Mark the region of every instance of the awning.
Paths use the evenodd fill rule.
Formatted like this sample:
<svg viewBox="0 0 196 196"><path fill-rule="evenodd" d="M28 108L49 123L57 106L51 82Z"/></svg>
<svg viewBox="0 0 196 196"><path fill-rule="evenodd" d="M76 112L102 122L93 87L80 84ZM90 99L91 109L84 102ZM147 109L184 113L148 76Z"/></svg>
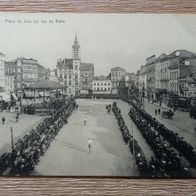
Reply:
<svg viewBox="0 0 196 196"><path fill-rule="evenodd" d="M11 93L11 96L16 100L18 100L17 95L16 97L15 93Z"/></svg>

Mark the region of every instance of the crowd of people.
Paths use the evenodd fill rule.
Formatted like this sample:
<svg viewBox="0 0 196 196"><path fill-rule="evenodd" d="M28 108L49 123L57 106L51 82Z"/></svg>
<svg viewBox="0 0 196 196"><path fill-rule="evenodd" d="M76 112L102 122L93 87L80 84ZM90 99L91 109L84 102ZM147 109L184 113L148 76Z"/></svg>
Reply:
<svg viewBox="0 0 196 196"><path fill-rule="evenodd" d="M191 166L196 167L196 155L194 151L194 149L191 144L185 141L184 138L179 136L178 133L175 132L169 129L162 124L150 115L143 110L140 109L133 101L129 101L134 108L138 110L136 111L140 111L140 115L149 122L151 126L153 126L156 131L160 133L163 137L165 139L169 142L171 146L175 147L180 153L184 155L189 162L190 162Z"/></svg>
<svg viewBox="0 0 196 196"><path fill-rule="evenodd" d="M126 125L122 116L121 111L117 106L116 102L115 101L112 105L112 110L117 120L119 127L120 131L121 131L124 142L128 145L130 150L134 157L135 158L137 167L141 175L144 176L148 175L148 168L147 161L143 152L137 141L133 138L133 134L132 136L129 131L127 126Z"/></svg>
<svg viewBox="0 0 196 196"><path fill-rule="evenodd" d="M173 132L167 129L170 132L166 132L165 129L164 125L160 124L157 120L147 113L142 109L137 106L134 102L130 100L129 103L131 104L131 108L129 112L129 115L136 125L145 139L146 139L147 144L148 143L155 155L155 157L151 157L151 159L149 163L149 172L153 175L151 176L160 177L165 176L163 177L178 176L182 177L185 176L190 176L190 173L188 168L184 163L182 160L181 154L179 154L174 150L172 146L169 146L169 143L164 139L169 139L167 138L171 137L170 140L172 140L172 136L167 133L171 133Z"/></svg>
<svg viewBox="0 0 196 196"><path fill-rule="evenodd" d="M1 175L29 175L33 171L35 166L39 161L40 157L44 154L57 134L64 124L68 123L67 118L70 116L76 105L75 101L73 97L68 97L65 99L56 101L56 110L44 119L37 127L33 129L26 135L15 143L12 149L8 152L3 154L0 158L0 171Z"/></svg>

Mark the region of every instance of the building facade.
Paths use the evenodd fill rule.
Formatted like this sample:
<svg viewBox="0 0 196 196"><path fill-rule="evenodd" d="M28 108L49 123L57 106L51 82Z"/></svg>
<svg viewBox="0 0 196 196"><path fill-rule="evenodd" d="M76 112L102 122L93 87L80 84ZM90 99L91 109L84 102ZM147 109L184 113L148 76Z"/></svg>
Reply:
<svg viewBox="0 0 196 196"><path fill-rule="evenodd" d="M0 53L0 86L2 89L5 88L5 83L4 70L5 56L3 53Z"/></svg>
<svg viewBox="0 0 196 196"><path fill-rule="evenodd" d="M155 64L156 56L154 55L152 56L151 56L147 58L146 59L146 65L145 63L146 69L146 95L149 101L150 100L154 100L155 98Z"/></svg>
<svg viewBox="0 0 196 196"><path fill-rule="evenodd" d="M10 90L10 91L14 91L17 92L22 90L25 86L28 86L33 83L40 79L40 80L44 78L43 73L41 74L40 75L42 75L39 79L39 72L38 66L40 66L37 60L30 58L31 59L23 58L18 58L16 59L11 61L5 62L5 76L6 88Z"/></svg>
<svg viewBox="0 0 196 196"><path fill-rule="evenodd" d="M80 55L80 47L77 36L76 34L75 37L74 43L72 47L72 58L70 59L66 59L68 58L58 60L56 68L57 68L57 76L59 80L59 82L67 87L66 93L69 95L79 95L81 90L92 89L92 79L94 75L94 67L92 63L85 63L81 62Z"/></svg>
<svg viewBox="0 0 196 196"><path fill-rule="evenodd" d="M108 77L101 76L97 77L94 77L92 83L92 88L93 94L111 94L112 87L112 83L110 78Z"/></svg>
<svg viewBox="0 0 196 196"><path fill-rule="evenodd" d="M92 83L94 76L94 65L91 63L81 63L80 68L80 94L86 94L90 93L90 92L92 88Z"/></svg>
<svg viewBox="0 0 196 196"><path fill-rule="evenodd" d="M125 69L121 67L114 67L116 68L112 68L111 71L111 76L112 88L112 92L113 94L117 94L118 92L119 84L121 80L125 77L126 73Z"/></svg>

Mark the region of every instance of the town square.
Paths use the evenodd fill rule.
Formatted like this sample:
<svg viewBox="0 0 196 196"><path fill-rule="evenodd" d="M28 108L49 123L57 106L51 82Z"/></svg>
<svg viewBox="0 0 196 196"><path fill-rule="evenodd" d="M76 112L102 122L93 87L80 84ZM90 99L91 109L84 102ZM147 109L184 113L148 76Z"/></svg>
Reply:
<svg viewBox="0 0 196 196"><path fill-rule="evenodd" d="M55 15L56 23L39 24L31 23L21 23L20 29L16 23L7 21L14 21L13 17L9 19L2 16L0 23L4 28L0 30L0 84L0 175L5 176L113 176L166 178L171 177L189 178L196 177L196 55L195 47L196 32L186 33L183 25L186 21L187 29L191 29L195 16L153 15L106 15ZM51 15L34 16L29 14L28 21L52 21ZM14 16L23 22L23 16L19 14ZM169 24L167 29L161 29L161 24ZM14 28L16 32L14 36L11 32Z"/></svg>

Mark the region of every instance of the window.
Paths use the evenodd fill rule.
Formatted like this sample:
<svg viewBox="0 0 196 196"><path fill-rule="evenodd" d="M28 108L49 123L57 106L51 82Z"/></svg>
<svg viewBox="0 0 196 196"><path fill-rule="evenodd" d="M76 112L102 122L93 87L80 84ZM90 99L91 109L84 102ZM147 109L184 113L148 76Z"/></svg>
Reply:
<svg viewBox="0 0 196 196"><path fill-rule="evenodd" d="M105 87L107 85L105 82Z"/></svg>
<svg viewBox="0 0 196 196"><path fill-rule="evenodd" d="M96 86L96 83L93 84Z"/></svg>
<svg viewBox="0 0 196 196"><path fill-rule="evenodd" d="M99 88L97 88L97 91L99 91Z"/></svg>

